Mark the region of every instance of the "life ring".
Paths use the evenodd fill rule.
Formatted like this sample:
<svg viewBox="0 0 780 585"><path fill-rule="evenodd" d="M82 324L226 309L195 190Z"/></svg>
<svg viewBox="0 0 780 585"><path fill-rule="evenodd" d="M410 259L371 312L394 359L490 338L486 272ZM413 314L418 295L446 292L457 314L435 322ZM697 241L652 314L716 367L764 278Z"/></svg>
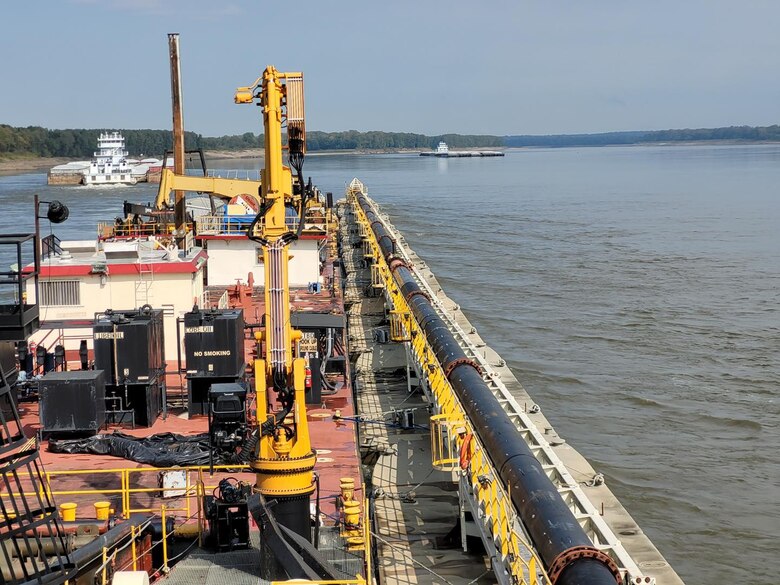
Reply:
<svg viewBox="0 0 780 585"><path fill-rule="evenodd" d="M459 455L460 466L462 470L467 470L470 464L471 456L470 446L472 441L473 435L470 433L465 436L465 437L461 445Z"/></svg>

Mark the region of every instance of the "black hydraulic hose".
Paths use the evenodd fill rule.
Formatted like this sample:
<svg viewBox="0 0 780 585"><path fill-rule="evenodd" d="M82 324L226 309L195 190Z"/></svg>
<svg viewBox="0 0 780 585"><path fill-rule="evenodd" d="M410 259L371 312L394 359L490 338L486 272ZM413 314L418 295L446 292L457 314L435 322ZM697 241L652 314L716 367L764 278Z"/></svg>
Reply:
<svg viewBox="0 0 780 585"><path fill-rule="evenodd" d="M286 406L280 411L274 415L269 415L265 421L260 424L260 436L268 436L272 435L276 429L284 420L291 411L292 409L292 404Z"/></svg>
<svg viewBox="0 0 780 585"><path fill-rule="evenodd" d="M254 457L256 448L260 440L261 433L256 428L247 436L237 452L230 456L230 463L237 464L248 464Z"/></svg>
<svg viewBox="0 0 780 585"><path fill-rule="evenodd" d="M299 216L299 221L296 233L296 238L300 238L302 233L305 219L305 208L306 206L308 193L306 188L303 183L302 165L303 161L303 157L301 157L301 167L296 167L301 193ZM309 182L311 184L311 178Z"/></svg>
<svg viewBox="0 0 780 585"><path fill-rule="evenodd" d="M446 324L436 312L427 295L417 284L409 267L395 257L394 241L363 195L356 197L365 213L385 259L391 267L394 278L433 351L501 479L554 585L613 585L621 578L616 564L604 553L595 548L518 430L483 379L478 365L467 357Z"/></svg>

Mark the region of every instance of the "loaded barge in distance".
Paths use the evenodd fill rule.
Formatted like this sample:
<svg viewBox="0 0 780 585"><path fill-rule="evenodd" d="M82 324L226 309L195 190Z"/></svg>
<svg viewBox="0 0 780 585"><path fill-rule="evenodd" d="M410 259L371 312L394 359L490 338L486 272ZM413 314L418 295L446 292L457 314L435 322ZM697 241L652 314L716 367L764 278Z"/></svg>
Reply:
<svg viewBox="0 0 780 585"><path fill-rule="evenodd" d="M352 584L369 583L678 584L682 582L588 463L559 437L500 357L490 349L356 178L339 201L303 179L305 136L302 74L267 69L251 86L238 89L234 101L262 105L266 155L260 182L184 175L177 35L170 35L174 121L174 171L164 169L156 204L126 206L125 216L100 227L97 242L62 242L30 233L0 236L24 267L1 275L13 291L0 306L0 514L0 567L3 583L253 583L285 581ZM213 212L193 219L187 208L187 192L208 193ZM45 216L54 224L67 219L67 209L52 201ZM282 125L287 126L286 165L283 158Z"/></svg>
<svg viewBox="0 0 780 585"><path fill-rule="evenodd" d="M424 151L420 153L420 156L430 156L442 158L457 158L480 157L502 157L506 155L501 151L482 151L478 150L456 151L451 151L446 143L441 141L433 151Z"/></svg>

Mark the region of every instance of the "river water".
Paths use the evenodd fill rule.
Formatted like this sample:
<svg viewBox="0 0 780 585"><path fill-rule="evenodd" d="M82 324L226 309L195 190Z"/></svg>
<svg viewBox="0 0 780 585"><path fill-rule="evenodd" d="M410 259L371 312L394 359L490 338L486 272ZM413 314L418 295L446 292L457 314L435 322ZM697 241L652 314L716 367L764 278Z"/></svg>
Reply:
<svg viewBox="0 0 780 585"><path fill-rule="evenodd" d="M308 157L305 170L322 189L340 197L346 184L357 175L437 276L448 295L459 304L489 344L502 355L560 433L601 471L621 501L687 583L771 583L780 572L780 194L780 145L516 150L501 158L443 160L406 155L337 155ZM93 238L95 220L113 218L125 199L142 202L154 199L154 185L106 189L45 186L45 174L0 176L0 232L32 228L32 194L68 203L72 217L54 231L64 238ZM218 161L214 167L257 168L254 161Z"/></svg>

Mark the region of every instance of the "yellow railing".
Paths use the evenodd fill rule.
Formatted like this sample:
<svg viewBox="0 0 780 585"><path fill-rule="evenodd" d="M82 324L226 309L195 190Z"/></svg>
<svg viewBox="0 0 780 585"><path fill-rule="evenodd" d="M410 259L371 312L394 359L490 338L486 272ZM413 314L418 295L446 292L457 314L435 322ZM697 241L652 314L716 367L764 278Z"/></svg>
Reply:
<svg viewBox="0 0 780 585"><path fill-rule="evenodd" d="M111 498L119 500L119 508L114 511L126 519L137 513L148 513L161 519L162 525L162 540L153 546L162 546L163 565L157 569L165 574L169 569L167 519L174 517L179 525L197 521L197 532L198 544L202 545L206 520L201 504L203 496L216 488L219 483L207 484L204 477L216 480L208 465L182 467L158 468L147 467L77 470L50 470L44 472L44 481L40 489L47 492L51 498L63 499L81 496L93 503L99 499ZM121 549L130 546L132 559L124 566L113 570L136 570L138 557L136 541L142 535L140 530L132 529L129 542L118 549L103 549L102 563L97 572L102 583L108 583L110 575L109 567ZM185 486L164 487L143 485L145 477L167 471L185 471ZM366 549L365 557L367 574L371 576L371 535L368 517L364 515L361 528ZM306 581L310 585L362 585L372 582L359 576L355 579L336 581ZM213 468L221 477L228 473L249 470L249 465L218 465ZM67 478L81 478L92 485L82 488L57 488L57 483L65 482ZM134 506L134 499L146 497L157 505ZM171 505L162 500L163 491L181 491L181 493L166 499L175 503ZM1 492L0 497L9 498L20 495L13 492ZM364 498L363 511L369 510ZM192 499L197 503L193 511Z"/></svg>
<svg viewBox="0 0 780 585"><path fill-rule="evenodd" d="M50 498L64 502L63 498L71 499L75 496L82 496L94 503L99 499L108 498L119 499L121 505L114 511L126 519L136 513L147 513L162 518L162 540L154 545L162 547L163 565L157 569L166 573L169 569L167 519L174 517L179 525L197 521L197 541L201 545L206 521L201 503L204 494L218 486L204 483L204 473L210 470L210 466L190 466L188 467L156 468L147 467L77 470L50 470L44 472L44 481L39 490L48 492ZM132 529L129 542L124 546L113 549L103 548L102 563L98 570L101 583L107 583L109 579L109 565L113 563L119 551L130 545L132 559L124 566L112 570L127 570L131 565L134 571L137 566L138 554L136 543L141 534L140 530ZM179 487L143 486L144 476L168 471L185 471L185 486ZM170 501L179 502L184 501L184 505L169 505L162 501L157 505L133 507L133 497L156 496L162 500L162 491L181 491L181 493L171 497ZM64 482L66 478L81 478L93 485L77 489L66 488L56 489L57 480ZM225 473L249 469L247 465L214 466L215 471ZM0 497L11 498L19 496L16 492L1 492ZM191 510L193 497L196 501L196 510ZM23 478L29 474L18 474Z"/></svg>
<svg viewBox="0 0 780 585"><path fill-rule="evenodd" d="M457 421L452 421L448 419L446 415L439 414L430 416L430 431L432 462L433 466L438 469L448 471L453 470L459 462L459 457L454 450L455 442L452 437L456 430Z"/></svg>
<svg viewBox="0 0 780 585"><path fill-rule="evenodd" d="M127 237L170 236L175 232L175 226L173 223L159 222L120 223L112 222L98 222L97 226L98 234L98 239L104 239L118 237ZM186 224L187 231L193 230L193 224Z"/></svg>
<svg viewBox="0 0 780 585"><path fill-rule="evenodd" d="M119 499L119 507L114 511L125 518L134 513L146 513L161 514L164 505L167 514L182 515L188 518L193 516L192 505L193 498L197 499L203 493L216 488L218 484L206 485L202 478L210 470L209 466L191 466L187 467L156 468L148 467L78 470L45 470L44 475L45 484L49 495L62 503L64 497L81 496L98 499ZM185 471L185 485L181 487L162 487L157 485L151 486L144 482L145 476L170 471ZM83 478L89 485L82 488L57 488L58 480L72 477ZM213 467L216 472L225 473L250 469L245 465L221 465ZM162 491L176 491L181 492L165 500L179 502L183 500L183 504L173 505L166 505L162 499ZM144 499L153 505L140 506L136 504L139 499ZM3 492L0 497L8 498L19 494Z"/></svg>
<svg viewBox="0 0 780 585"><path fill-rule="evenodd" d="M170 561L175 559L170 558L168 552L168 540L171 533L168 528L166 508L164 504L159 515L161 523L161 537L159 541L151 544L149 548L138 551L138 541L144 534L144 525L131 527L129 540L123 544L112 548L102 547L102 561L96 571L102 585L107 585L115 572L130 570L134 571L138 570L139 554L148 554L157 546L162 547L162 565L154 568L156 574L167 574L170 570ZM126 549L130 547L130 557L121 565L116 565L117 557L121 551ZM182 520L185 522L196 519L192 517ZM198 533L198 544L202 536Z"/></svg>
<svg viewBox="0 0 780 585"><path fill-rule="evenodd" d="M392 310L390 313L390 337L392 341L410 341L410 336L411 326L410 321L411 317L410 313L396 310Z"/></svg>
<svg viewBox="0 0 780 585"><path fill-rule="evenodd" d="M549 580L532 546L523 539L516 527L519 523L516 512L498 474L480 442L447 378L416 319L411 317L411 309L395 281L362 208L356 200L357 190L349 188L348 195L358 221L358 232L363 238L363 255L373 263L384 284L386 297L392 314L410 315L403 323L395 326L404 331L395 331L394 338L410 339L411 352L416 362L421 366L435 401L437 415L432 418L432 429L438 436L432 438L432 462L436 467L454 469L462 458L461 471L468 480L483 517L478 519L489 532L502 564L519 585L550 584Z"/></svg>

